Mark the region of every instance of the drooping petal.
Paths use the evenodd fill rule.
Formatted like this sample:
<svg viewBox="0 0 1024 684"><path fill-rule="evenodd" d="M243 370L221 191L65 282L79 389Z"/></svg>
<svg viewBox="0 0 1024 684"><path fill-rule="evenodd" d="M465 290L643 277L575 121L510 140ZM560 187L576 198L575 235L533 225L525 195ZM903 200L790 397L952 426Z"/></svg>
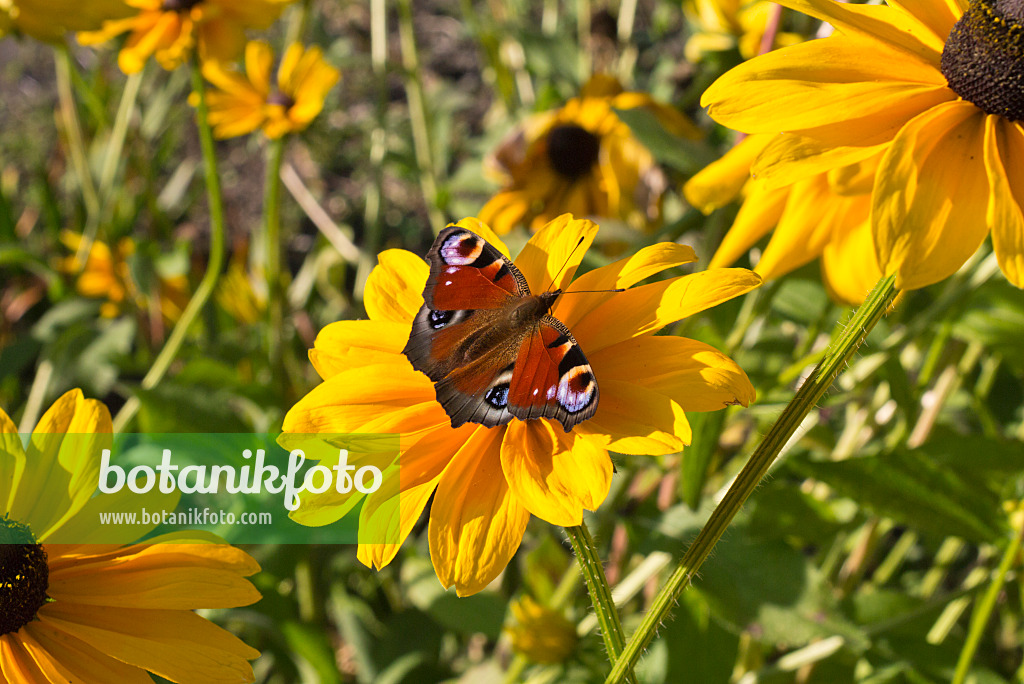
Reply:
<svg viewBox="0 0 1024 684"><path fill-rule="evenodd" d="M753 165L752 174L770 188L782 187L805 180L833 169L847 167L880 155L886 149L887 144L837 147L828 142L796 135L775 136L773 143L768 145Z"/></svg>
<svg viewBox="0 0 1024 684"><path fill-rule="evenodd" d="M683 409L668 396L641 386L636 383L615 379L595 369L601 394L597 412L593 417L574 428L577 433L605 449L627 454L660 455L678 452L691 442L691 430Z"/></svg>
<svg viewBox="0 0 1024 684"><path fill-rule="evenodd" d="M393 249L382 252L378 257L378 266L372 270L368 277L364 293L364 305L371 319L410 324L423 303L423 292L429 273L429 267L422 258L405 250Z"/></svg>
<svg viewBox="0 0 1024 684"><path fill-rule="evenodd" d="M823 252L821 262L822 279L832 299L851 305L860 305L882 275L875 253L870 220L870 195L866 195L851 203L841 225L837 227L831 240Z"/></svg>
<svg viewBox="0 0 1024 684"><path fill-rule="evenodd" d="M563 288L570 282L575 271L597 232L597 226L591 221L583 219L574 219L571 214L564 214L547 223L542 229L535 233L517 257L515 263L526 279L534 293Z"/></svg>
<svg viewBox="0 0 1024 684"><path fill-rule="evenodd" d="M989 191L984 158L984 116L973 104L959 101L933 108L915 118L898 135L880 163L873 195L873 218L876 248L881 266L886 273L897 273L896 288L916 289L939 281L954 273L978 248L989 231L986 219Z"/></svg>
<svg viewBox="0 0 1024 684"><path fill-rule="evenodd" d="M776 137L770 134L759 134L745 137L718 160L709 165L692 177L684 186L684 193L688 202L696 208L706 214L727 204L735 198L751 177L750 170L755 160L769 143Z"/></svg>
<svg viewBox="0 0 1024 684"><path fill-rule="evenodd" d="M749 190L732 226L727 233L709 263L709 269L725 267L730 266L776 226L781 217L789 198L790 188L771 189L766 184L755 181L748 186Z"/></svg>
<svg viewBox="0 0 1024 684"><path fill-rule="evenodd" d="M520 545L529 517L528 511L511 491L502 472L500 452L505 429L481 428L476 429L441 477L430 513L429 536L431 559L441 584L446 588L454 585L460 597L481 591L503 571Z"/></svg>
<svg viewBox="0 0 1024 684"><path fill-rule="evenodd" d="M696 255L692 247L669 243L660 243L639 249L634 255L588 272L571 283L566 294L557 301L553 314L571 329L578 320L609 297L619 293L600 292L581 294L572 294L579 291L594 290L611 290L630 287L642 280L671 268L696 261Z"/></svg>
<svg viewBox="0 0 1024 684"><path fill-rule="evenodd" d="M596 510L607 494L611 482L612 464L605 450L571 432L566 434L559 424L545 419L525 421L514 420L508 425L501 449L501 465L504 476L515 496L531 513L553 524L565 526L580 525L583 509Z"/></svg>
<svg viewBox="0 0 1024 684"><path fill-rule="evenodd" d="M84 684L106 684L110 682L121 684L151 684L153 679L143 670L121 662L103 653L95 648L68 634L55 629L51 626L36 621L26 626L19 634L26 649L32 651L37 664L41 658L49 658L53 667L63 669L62 679L49 681L72 681ZM7 679L11 682L31 680Z"/></svg>
<svg viewBox="0 0 1024 684"><path fill-rule="evenodd" d="M1024 207L1024 171L1021 167L1021 162L1024 158L1024 128L1018 123L1012 123L990 114L986 118L985 163L991 188L989 200L988 222L992 227L992 243L1001 269L1009 281L1019 288L1024 288L1024 217L1021 212Z"/></svg>
<svg viewBox="0 0 1024 684"><path fill-rule="evenodd" d="M746 269L714 269L637 287L611 296L581 319L573 328L574 336L587 354L633 337L655 332L665 326L750 291L762 283L760 276Z"/></svg>
<svg viewBox="0 0 1024 684"><path fill-rule="evenodd" d="M249 662L260 655L231 634L192 612L175 610L159 610L80 605L63 602L46 604L39 612L38 618L44 625L66 633L123 662L143 668L173 681L200 681L218 684L254 681Z"/></svg>
<svg viewBox="0 0 1024 684"><path fill-rule="evenodd" d="M9 512L10 500L15 492L25 466L25 456L19 435L17 427L4 411L0 408L0 517Z"/></svg>
<svg viewBox="0 0 1024 684"><path fill-rule="evenodd" d="M323 380L353 368L398 361L411 330L410 325L386 320L362 320L358 321L338 321L325 326L317 336L314 347L309 353L309 358Z"/></svg>

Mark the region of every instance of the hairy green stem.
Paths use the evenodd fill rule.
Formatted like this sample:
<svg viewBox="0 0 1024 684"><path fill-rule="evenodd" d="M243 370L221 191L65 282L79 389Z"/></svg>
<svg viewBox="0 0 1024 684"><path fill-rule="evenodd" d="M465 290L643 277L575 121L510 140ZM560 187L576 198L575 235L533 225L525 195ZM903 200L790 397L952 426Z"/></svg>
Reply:
<svg viewBox="0 0 1024 684"><path fill-rule="evenodd" d="M193 58L191 65L192 89L198 96L196 114L200 142L204 164L210 219L210 246L206 270L193 295L163 347L140 384L143 390L152 389L162 380L180 349L190 328L213 293L220 277L225 255L225 226L222 194L212 131L209 123L204 84L197 59ZM115 433L122 431L138 411L140 404L138 396L131 396L115 417L113 425Z"/></svg>
<svg viewBox="0 0 1024 684"><path fill-rule="evenodd" d="M831 345L827 354L811 373L759 445L678 565L654 600L648 612L613 667L605 684L624 681L635 666L641 654L653 638L656 631L676 603L681 592L687 587L746 500L752 493L784 446L854 354L891 304L897 293L894 276L886 276L879 281L866 300Z"/></svg>
<svg viewBox="0 0 1024 684"><path fill-rule="evenodd" d="M586 525L582 520L580 525L565 528L575 553L578 564L583 574L609 658L614 663L621 655L625 642L624 633L615 607L599 553ZM635 681L630 674L625 681Z"/></svg>

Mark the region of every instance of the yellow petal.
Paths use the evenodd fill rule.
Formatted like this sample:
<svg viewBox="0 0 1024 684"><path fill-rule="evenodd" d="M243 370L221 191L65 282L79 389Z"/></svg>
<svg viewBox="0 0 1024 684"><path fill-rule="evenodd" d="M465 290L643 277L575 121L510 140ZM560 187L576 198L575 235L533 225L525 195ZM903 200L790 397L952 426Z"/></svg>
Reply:
<svg viewBox="0 0 1024 684"><path fill-rule="evenodd" d="M747 269L714 269L638 287L609 296L606 301L591 311L571 329L586 354L637 336L655 332L665 326L752 290L761 284L761 277Z"/></svg>
<svg viewBox="0 0 1024 684"><path fill-rule="evenodd" d="M823 281L833 299L849 305L860 305L882 274L875 253L870 220L870 195L865 195L851 204L842 225L838 227L822 255L821 268Z"/></svg>
<svg viewBox="0 0 1024 684"><path fill-rule="evenodd" d="M516 498L534 515L556 525L569 526L581 524L583 509L595 510L603 501L609 489L612 475L612 463L605 450L573 433L565 433L560 425L546 419L525 421L513 420L508 426L501 448L501 463L505 478Z"/></svg>
<svg viewBox="0 0 1024 684"><path fill-rule="evenodd" d="M754 180L748 187L748 194L741 207L732 226L726 234L709 264L709 269L729 266L742 256L765 235L773 229L780 219L788 200L791 188L769 189L766 184Z"/></svg>
<svg viewBox="0 0 1024 684"><path fill-rule="evenodd" d="M990 114L986 119L986 135L985 162L991 189L988 213L988 222L992 227L992 243L1001 269L1009 281L1019 288L1024 288L1024 218L1021 211L1024 206L1024 172L1021 168L1021 162L1024 158L1024 130L1019 123L1014 123Z"/></svg>
<svg viewBox="0 0 1024 684"><path fill-rule="evenodd" d="M310 359L321 378L325 379L356 367L397 362L412 329L408 324L384 320L362 320L358 321L338 321L325 326L317 336L314 347L309 353Z"/></svg>
<svg viewBox="0 0 1024 684"><path fill-rule="evenodd" d="M611 290L630 287L644 279L668 269L698 260L692 247L664 242L641 248L634 255L588 272L570 284L566 295L557 300L554 315L570 328L590 311L611 296L619 293L600 293L571 294L575 292L590 290Z"/></svg>
<svg viewBox="0 0 1024 684"><path fill-rule="evenodd" d="M423 293L429 273L429 267L423 259L405 250L393 249L382 252L378 257L378 266L371 271L366 284L364 295L364 304L370 319L392 321L410 325L423 302Z"/></svg>
<svg viewBox="0 0 1024 684"><path fill-rule="evenodd" d="M454 585L460 597L481 591L503 571L519 547L529 519L529 513L511 492L502 471L500 456L504 429L478 428L465 443L441 477L430 512L429 537L431 559L441 584L446 588Z"/></svg>
<svg viewBox="0 0 1024 684"><path fill-rule="evenodd" d="M100 651L129 664L141 667L173 681L198 681L220 684L254 681L249 661L258 657L260 653L249 647L225 630L189 611L143 609L79 605L66 602L56 602L45 605L37 616L45 625L70 634Z"/></svg>
<svg viewBox="0 0 1024 684"><path fill-rule="evenodd" d="M0 519L10 511L12 496L16 491L25 466L25 456L19 435L17 427L5 412L0 407Z"/></svg>
<svg viewBox="0 0 1024 684"><path fill-rule="evenodd" d="M81 641L48 625L35 621L24 628L17 635L22 639L26 649L31 650L37 663L43 658L50 659L53 667L65 670L61 678L47 681L72 681L84 684L105 684L116 681L120 684L151 684L153 679L143 670L121 662L109 656ZM7 682L29 682L34 680L8 677Z"/></svg>
<svg viewBox="0 0 1024 684"><path fill-rule="evenodd" d="M273 63L273 52L269 45L262 41L251 41L245 45L244 60L246 74L254 89L265 97L270 94L271 89L270 80L270 75Z"/></svg>
<svg viewBox="0 0 1024 684"><path fill-rule="evenodd" d="M841 36L799 44L752 59L727 72L705 91L701 102L716 121L735 129L750 133L796 132L814 138L805 130L828 125L836 138L843 137L847 146L873 145L889 140L904 122L938 101L955 97L946 85L946 80L936 68L916 61L875 41L847 36Z"/></svg>
<svg viewBox="0 0 1024 684"><path fill-rule="evenodd" d="M722 409L730 405L748 405L755 399L755 391L746 374L734 361L718 350L701 342L676 336L647 336L632 339L602 350L592 356L591 363L599 383L602 403L606 394L604 383L609 380L633 384L639 388L667 396L686 411L709 411Z"/></svg>
<svg viewBox="0 0 1024 684"><path fill-rule="evenodd" d="M498 249L500 253L511 259L508 248L498 235L490 228L486 222L474 217L466 217L454 224L472 232L482 237L493 246Z"/></svg>
<svg viewBox="0 0 1024 684"><path fill-rule="evenodd" d="M682 408L668 396L640 386L635 383L615 379L595 369L601 394L597 412L594 416L576 427L575 432L606 449L620 453L646 455L662 455L681 451L691 440L691 429Z"/></svg>
<svg viewBox="0 0 1024 684"><path fill-rule="evenodd" d="M941 40L946 38L956 22L963 13L963 9L959 7L954 0L888 0L887 4L892 7L900 9L928 28L930 32Z"/></svg>
<svg viewBox="0 0 1024 684"><path fill-rule="evenodd" d="M837 168L847 167L880 155L888 146L888 142L877 145L835 147L831 143L795 135L775 136L772 143L767 146L752 167L752 174L770 188L782 187Z"/></svg>
<svg viewBox="0 0 1024 684"><path fill-rule="evenodd" d="M526 279L534 293L563 288L570 282L575 271L597 232L597 225L591 221L583 219L574 219L571 214L563 214L548 223L532 237L517 257L515 263Z"/></svg>
<svg viewBox="0 0 1024 684"><path fill-rule="evenodd" d="M989 189L984 158L984 116L973 104L960 101L935 107L911 121L899 134L880 163L873 195L873 218L876 248L883 271L897 274L896 286L901 289L916 289L939 281L954 273L978 248L989 230L984 218L988 208Z"/></svg>
<svg viewBox="0 0 1024 684"><path fill-rule="evenodd" d="M493 228L497 234L504 235L511 232L513 228L524 220L529 211L530 203L528 196L523 192L516 190L509 190L496 193L478 212L480 220Z"/></svg>
<svg viewBox="0 0 1024 684"><path fill-rule="evenodd" d="M751 168L755 160L767 145L777 137L770 134L760 134L745 137L718 160L709 165L692 177L684 186L684 193L688 202L707 215L732 201L751 177Z"/></svg>
<svg viewBox="0 0 1024 684"><path fill-rule="evenodd" d="M790 190L789 197L782 216L755 270L765 280L777 278L817 258L831 239L836 221L840 220L848 202L832 193L825 174L821 174L808 180L797 183Z"/></svg>

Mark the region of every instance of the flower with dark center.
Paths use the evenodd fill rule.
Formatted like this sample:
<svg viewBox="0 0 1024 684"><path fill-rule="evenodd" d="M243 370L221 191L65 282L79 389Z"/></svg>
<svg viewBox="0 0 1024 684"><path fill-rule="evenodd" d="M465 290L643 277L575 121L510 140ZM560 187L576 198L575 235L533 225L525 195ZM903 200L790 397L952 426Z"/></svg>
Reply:
<svg viewBox="0 0 1024 684"><path fill-rule="evenodd" d="M547 156L552 167L556 172L569 179L575 180L587 174L598 161L600 149L600 138L578 125L561 125L553 128L547 135Z"/></svg>
<svg viewBox="0 0 1024 684"><path fill-rule="evenodd" d="M857 5L828 0L782 0L786 4L830 23L836 30L832 36L785 48L753 59L726 73L706 91L701 101L717 121L748 134L772 134L772 139L752 164L753 174L778 189L827 171L830 179L844 175L844 169L871 169L870 214L872 241L881 272L896 275L896 287L915 290L951 276L976 252L988 236L1002 272L1015 286L1024 288L1024 20L1023 0L975 0L970 4L928 0L888 5ZM821 243L811 231L786 238L794 255Z"/></svg>
<svg viewBox="0 0 1024 684"><path fill-rule="evenodd" d="M46 603L49 575L46 552L36 541L28 526L5 517L0 522L0 636L15 632L34 619L39 609Z"/></svg>
<svg viewBox="0 0 1024 684"><path fill-rule="evenodd" d="M201 3L204 0L164 0L161 8L163 11L174 12L186 12L190 10L195 6Z"/></svg>

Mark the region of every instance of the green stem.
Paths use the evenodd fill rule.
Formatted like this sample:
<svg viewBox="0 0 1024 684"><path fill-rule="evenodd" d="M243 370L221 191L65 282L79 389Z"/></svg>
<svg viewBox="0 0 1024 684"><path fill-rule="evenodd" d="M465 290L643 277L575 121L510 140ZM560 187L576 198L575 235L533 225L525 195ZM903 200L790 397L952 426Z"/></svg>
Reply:
<svg viewBox="0 0 1024 684"><path fill-rule="evenodd" d="M70 157L81 186L82 198L85 205L87 216L96 215L99 209L99 202L96 188L88 164L81 127L73 94L71 73L73 68L70 52L66 44L60 43L55 49L56 80L60 109L69 146Z"/></svg>
<svg viewBox="0 0 1024 684"><path fill-rule="evenodd" d="M200 142L204 163L210 219L210 248L206 270L192 297L150 369L140 383L143 390L152 389L162 380L180 349L191 326L213 293L220 276L224 261L225 249L225 228L223 202L212 130L209 124L204 84L197 59L192 59L191 64L192 87L199 99L196 114ZM116 433L122 431L138 411L140 404L138 396L131 396L115 417L113 426Z"/></svg>
<svg viewBox="0 0 1024 684"><path fill-rule="evenodd" d="M370 137L369 161L372 178L365 196L365 220L364 248L358 258L357 275L353 295L361 301L368 275L376 264L377 253L383 240L384 227L383 208L383 184L384 180L383 163L387 150L387 138L384 126L387 112L387 8L385 0L370 0L371 49L371 62L377 93L375 124Z"/></svg>
<svg viewBox="0 0 1024 684"><path fill-rule="evenodd" d="M1004 586L1007 576L1021 549L1024 538L1024 505L1020 505L1011 515L1011 522L1015 534L1007 546L995 576L976 606L971 618L968 634L957 663L952 684L962 684L966 679L970 665L996 604L998 597Z"/></svg>
<svg viewBox="0 0 1024 684"><path fill-rule="evenodd" d="M657 628L668 615L683 590L687 587L746 500L751 495L781 450L860 346L896 296L895 276L886 276L879 281L868 297L834 341L825 357L805 381L759 445L678 565L654 600L648 612L613 667L605 683L622 682L635 666L641 654L653 638Z"/></svg>
<svg viewBox="0 0 1024 684"><path fill-rule="evenodd" d="M281 169L285 144L284 136L270 142L267 151L263 214L264 262L268 298L269 346L269 355L271 366L277 373L281 364L282 358L284 309L283 292L280 225Z"/></svg>
<svg viewBox="0 0 1024 684"><path fill-rule="evenodd" d="M598 551L585 523L581 521L580 525L565 528L575 553L578 564L583 574L610 660L615 663L622 653L625 641L624 635ZM631 675L626 681L634 681Z"/></svg>

